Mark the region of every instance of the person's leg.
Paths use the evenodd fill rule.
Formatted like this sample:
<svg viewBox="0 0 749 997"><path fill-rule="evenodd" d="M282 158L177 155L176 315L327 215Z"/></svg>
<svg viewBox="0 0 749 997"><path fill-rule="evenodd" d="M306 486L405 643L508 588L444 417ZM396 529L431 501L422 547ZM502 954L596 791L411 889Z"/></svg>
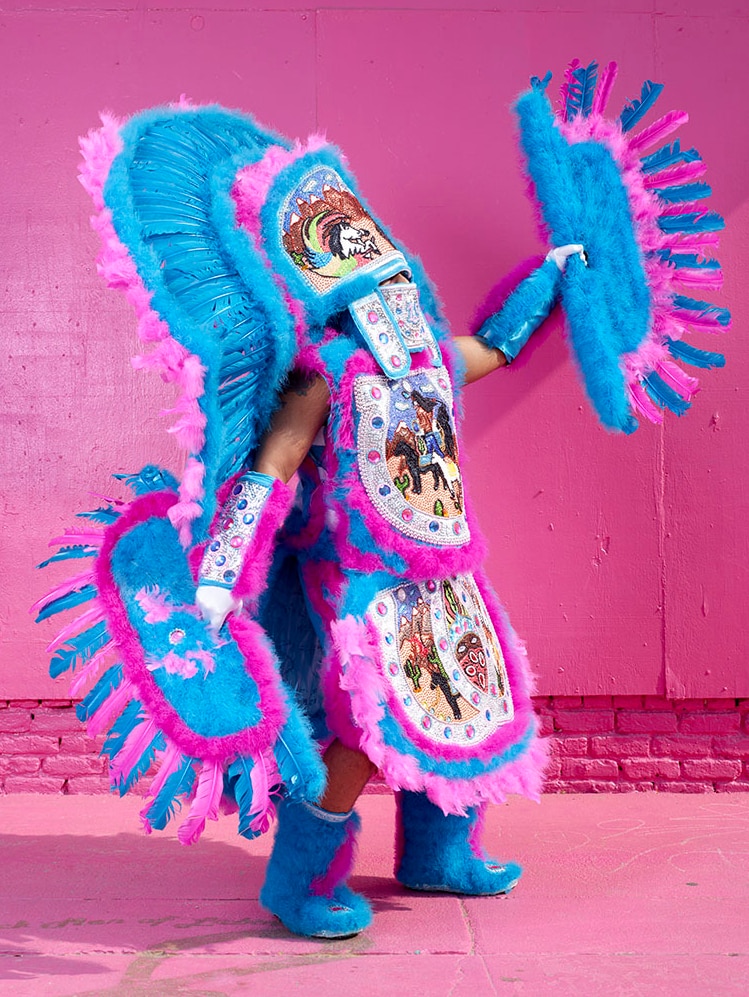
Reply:
<svg viewBox="0 0 749 997"><path fill-rule="evenodd" d="M352 809L365 786L377 769L363 752L349 748L336 738L325 751L323 758L328 774L325 792L319 804L322 809L334 813L346 812Z"/></svg>
<svg viewBox="0 0 749 997"><path fill-rule="evenodd" d="M280 919L290 931L300 935L324 938L340 938L357 934L371 923L371 911L366 900L344 885L353 865L356 835L359 829L359 820L352 808L375 769L367 757L335 740L322 757L328 770L328 784L320 805L283 801L279 806L276 836L259 901Z"/></svg>

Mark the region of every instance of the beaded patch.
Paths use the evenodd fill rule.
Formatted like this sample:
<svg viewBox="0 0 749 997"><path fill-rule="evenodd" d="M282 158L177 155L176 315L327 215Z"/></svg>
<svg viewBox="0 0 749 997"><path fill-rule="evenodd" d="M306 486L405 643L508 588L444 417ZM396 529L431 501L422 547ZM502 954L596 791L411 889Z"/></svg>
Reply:
<svg viewBox="0 0 749 997"><path fill-rule="evenodd" d="M440 349L436 339L423 314L419 300L418 287L414 284L393 283L384 285L379 289L385 302L396 321L405 345L411 353L427 350L433 366L441 366L442 362Z"/></svg>
<svg viewBox="0 0 749 997"><path fill-rule="evenodd" d="M462 574L447 579L403 584L379 592L366 612L378 631L385 676L391 684L410 723L435 744L451 743L470 746L480 743L514 717L514 709L501 648L489 615L472 575Z"/></svg>
<svg viewBox="0 0 749 997"><path fill-rule="evenodd" d="M302 176L299 182L284 200L280 212L283 244L292 261L299 269L315 292L322 295L333 289L341 278L368 270L377 271L389 256L401 257L405 269L406 263L401 254L384 235L336 171L326 166L316 166Z"/></svg>
<svg viewBox="0 0 749 997"><path fill-rule="evenodd" d="M439 546L462 546L471 539L463 507L463 489L454 424L452 394L447 370L440 368L432 371L420 371L396 381L377 375L359 377L354 384L354 400L357 416L357 444L360 475L368 496L379 513L404 535Z"/></svg>
<svg viewBox="0 0 749 997"><path fill-rule="evenodd" d="M248 549L255 534L260 515L272 486L245 476L237 481L222 512L217 530L210 540L203 559L200 574L200 581L226 588L232 588L239 574Z"/></svg>

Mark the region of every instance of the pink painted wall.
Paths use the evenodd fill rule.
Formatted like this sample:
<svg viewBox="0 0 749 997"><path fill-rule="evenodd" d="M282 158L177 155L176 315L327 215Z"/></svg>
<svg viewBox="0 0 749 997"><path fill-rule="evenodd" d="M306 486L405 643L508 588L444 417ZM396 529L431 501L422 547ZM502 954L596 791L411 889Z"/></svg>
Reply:
<svg viewBox="0 0 749 997"><path fill-rule="evenodd" d="M612 106L635 94L645 76L667 83L664 103L688 109L692 119L681 135L707 159L715 204L729 223L720 254L727 273L725 300L735 313L734 333L721 342L729 361L725 371L706 375L693 412L659 429L645 424L632 439L612 438L597 426L581 395L557 323L524 364L473 387L467 400L468 479L491 543L490 572L538 666L541 693L568 695L748 696L749 472L746 461L749 348L745 336L749 294L740 260L749 247L747 73L749 17L739 0L579 0L574 14L531 2L418 2L375 5L329 0L323 10L299 0L269 0L217 12L198 2L161 0L157 9L123 0L50 4L15 1L0 12L0 47L5 80L0 151L3 323L6 363L2 393L2 594L0 598L0 698L63 697L65 686L48 680L43 649L55 626L33 627L25 609L57 575L31 570L46 554L46 539L65 528L91 492L111 492L110 473L174 457L157 411L170 400L163 386L129 370L129 357L135 350L134 322L126 303L103 287L95 272L96 239L88 228L89 205L76 180L76 137L94 125L103 106L122 114L187 93L194 99L243 107L291 136L322 127L345 148L367 196L404 242L420 253L440 288L455 331L464 329L476 302L496 277L539 247L516 161L510 104L532 73L561 73L570 57L616 59L621 68Z"/></svg>

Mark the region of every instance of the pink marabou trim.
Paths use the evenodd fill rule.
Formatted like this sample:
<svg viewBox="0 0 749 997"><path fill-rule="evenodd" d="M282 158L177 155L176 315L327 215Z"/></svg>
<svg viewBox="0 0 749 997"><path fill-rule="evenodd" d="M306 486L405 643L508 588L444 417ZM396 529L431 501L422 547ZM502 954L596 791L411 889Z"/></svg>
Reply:
<svg viewBox="0 0 749 997"><path fill-rule="evenodd" d="M349 820L346 830L346 837L336 852L325 874L313 880L310 889L314 895L331 897L336 887L347 880L353 870L356 854L356 829L353 821Z"/></svg>
<svg viewBox="0 0 749 997"><path fill-rule="evenodd" d="M203 762L188 816L181 824L177 833L179 842L184 845L193 844L198 839L204 830L206 819L217 821L223 788L223 774L220 762L213 760L207 760Z"/></svg>
<svg viewBox="0 0 749 997"><path fill-rule="evenodd" d="M250 608L254 606L266 587L272 559L276 534L283 524L288 514L294 499L294 491L277 478L273 483L270 493L262 509L256 531L249 549L246 554L242 569L233 591L237 598L248 600Z"/></svg>
<svg viewBox="0 0 749 997"><path fill-rule="evenodd" d="M222 737L204 737L191 730L167 701L151 675L139 638L131 623L112 576L111 559L114 546L127 531L152 517L165 517L176 499L172 492L149 493L133 502L117 521L107 529L102 549L95 566L99 598L105 609L108 626L123 659L125 679L134 686L137 696L157 725L186 755L223 761L236 754L257 755L274 744L277 732L287 720L288 710L280 689L274 654L261 627L246 617L232 617L229 621L230 634L236 642L258 687L262 719L254 728Z"/></svg>
<svg viewBox="0 0 749 997"><path fill-rule="evenodd" d="M198 400L204 393L205 370L198 356L191 354L171 336L168 326L151 307L151 293L146 288L128 251L115 232L110 211L105 205L103 191L112 163L124 146L119 132L122 122L108 114L102 114L102 128L91 131L79 141L83 158L79 176L82 184L92 198L97 213L91 220L92 227L98 232L102 243L96 269L110 287L122 290L135 311L138 322L138 335L143 343L158 343L150 354L133 358L135 368L157 370L165 382L176 384L180 395L174 407L168 411L177 415L177 420L168 431L174 434L180 447L190 454L180 488L180 501L170 511L170 519L179 532L183 546L189 546L192 521L202 513L200 503L203 497L203 466L195 458L205 444L205 418Z"/></svg>
<svg viewBox="0 0 749 997"><path fill-rule="evenodd" d="M332 623L331 632L340 671L340 687L350 695L350 714L359 730L358 745L381 771L391 788L426 792L429 798L445 812L463 814L467 808L486 802L503 802L511 792L537 799L540 793L548 752L547 744L534 736L527 750L518 758L493 771L465 779L454 779L421 771L414 757L402 755L384 742L378 724L384 715L385 703L392 710L394 697L390 686L383 677L379 659L377 634L370 623L349 617ZM530 701L532 681L521 646L497 609L496 600L481 578L476 579L491 614L503 649L515 704L515 719L481 746L477 756L486 760L510 748L530 731L536 733L538 725ZM336 709L330 716L330 728L349 742L353 728L346 722L345 711ZM416 745L434 756L435 748L432 742L427 743L408 726L409 735ZM439 754L444 758L466 760L466 754L453 746L448 751L441 748ZM330 662L328 683L332 682L336 663Z"/></svg>
<svg viewBox="0 0 749 997"><path fill-rule="evenodd" d="M297 139L290 150L278 145L270 145L261 159L240 169L237 174L231 193L236 205L237 222L246 228L260 241L262 236L260 224L260 215L274 180L282 170L300 158L325 146L326 140L323 134L313 134L304 142Z"/></svg>

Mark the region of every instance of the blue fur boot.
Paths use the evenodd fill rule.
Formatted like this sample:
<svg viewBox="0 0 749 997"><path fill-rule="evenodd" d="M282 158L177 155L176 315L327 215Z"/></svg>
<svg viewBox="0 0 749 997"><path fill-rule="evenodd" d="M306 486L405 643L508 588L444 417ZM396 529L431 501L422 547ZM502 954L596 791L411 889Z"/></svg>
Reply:
<svg viewBox="0 0 749 997"><path fill-rule="evenodd" d="M372 913L368 902L344 885L353 865L355 837L360 825L359 817L352 811L346 814L329 813L309 803L298 803L285 800L278 806L278 822L275 840L267 869L265 882L260 893L260 903L279 918L292 933L309 937L334 939L355 936L372 922Z"/></svg>
<svg viewBox="0 0 749 997"><path fill-rule="evenodd" d="M448 892L466 895L493 895L507 893L515 886L522 873L521 867L515 863L501 864L486 857L479 843L481 808L469 809L467 817L446 815L422 793L403 792L398 795L399 849L396 858L396 877L404 886L415 890Z"/></svg>

